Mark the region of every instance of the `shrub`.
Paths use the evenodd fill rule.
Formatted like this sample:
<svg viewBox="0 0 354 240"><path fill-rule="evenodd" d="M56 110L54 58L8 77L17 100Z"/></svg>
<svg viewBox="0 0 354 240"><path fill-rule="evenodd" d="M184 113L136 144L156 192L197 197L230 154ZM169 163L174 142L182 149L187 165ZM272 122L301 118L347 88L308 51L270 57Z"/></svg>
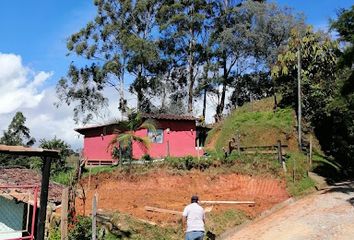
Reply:
<svg viewBox="0 0 354 240"><path fill-rule="evenodd" d="M142 156L142 160L147 161L152 161L153 160L151 156L149 154L145 154Z"/></svg>
<svg viewBox="0 0 354 240"><path fill-rule="evenodd" d="M187 157L178 158L172 157L166 158L166 161L168 165L174 168L181 170L186 170L197 169L204 170L210 167L213 163L213 162L212 158L206 157L200 157L199 159L191 156L185 156Z"/></svg>
<svg viewBox="0 0 354 240"><path fill-rule="evenodd" d="M77 221L73 227L69 230L69 239L72 240L91 240L92 236L91 227L92 222L90 218L89 217L79 216L78 215Z"/></svg>

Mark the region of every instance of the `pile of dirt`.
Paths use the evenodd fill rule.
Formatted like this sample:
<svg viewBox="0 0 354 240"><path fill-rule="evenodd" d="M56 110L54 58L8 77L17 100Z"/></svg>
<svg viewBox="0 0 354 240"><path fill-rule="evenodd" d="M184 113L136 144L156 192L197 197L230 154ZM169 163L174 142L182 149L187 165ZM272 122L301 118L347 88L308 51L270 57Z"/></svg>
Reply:
<svg viewBox="0 0 354 240"><path fill-rule="evenodd" d="M233 174L225 174L213 175L209 173L194 171L180 175L169 173L163 170L139 176L127 175L102 174L92 177L90 184L91 190L87 189L88 183L88 179L83 180L82 185L85 186L86 204L84 205L82 199L77 199L77 210L79 214L90 214L93 194L98 193L98 209L107 212L120 212L129 214L137 218L146 220L162 224L175 223L180 220L180 217L164 213L157 213L147 212L144 207L149 206L162 208L171 210L182 211L185 205L189 203L191 195L198 194L201 200L251 200L256 202L255 206L239 205L220 205L214 206L213 211L221 211L228 208L241 209L248 215L253 217L276 204L289 198L284 181L277 179L266 178Z"/></svg>

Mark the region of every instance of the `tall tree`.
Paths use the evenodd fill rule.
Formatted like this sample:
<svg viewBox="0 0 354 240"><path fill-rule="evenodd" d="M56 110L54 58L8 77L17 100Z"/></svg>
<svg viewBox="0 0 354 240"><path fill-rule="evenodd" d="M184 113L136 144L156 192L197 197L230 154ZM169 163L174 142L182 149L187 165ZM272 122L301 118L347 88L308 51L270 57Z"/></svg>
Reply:
<svg viewBox="0 0 354 240"><path fill-rule="evenodd" d="M329 36L322 32L313 32L312 28L308 27L304 35L300 36L298 31L294 29L286 49L278 56L278 62L273 68L274 77L279 77L277 81L281 87L282 99L282 103L297 108L297 54L299 47L301 50L301 75L303 114L306 122L309 124L320 120L323 116L325 108L334 92L335 88L335 65L337 60L338 46L336 42L331 40Z"/></svg>
<svg viewBox="0 0 354 240"><path fill-rule="evenodd" d="M236 2L226 0L217 2L215 13L214 28L213 36L216 61L220 69L221 76L219 83L221 90L220 100L217 106L216 113L216 120L220 119L226 105L226 95L227 87L233 87L233 91L232 98L237 100L237 95L242 95L247 92L251 100L256 94L251 91L256 85L251 83L245 84L238 82L248 79L256 83L271 78L264 78L264 74L269 74L271 66L275 63L278 54L282 47L286 44L289 37L291 29L296 26L302 25L302 19L294 15L290 9L277 6L275 3L268 3L261 1L253 1L249 0ZM239 92L241 84L246 92ZM243 77L244 73L253 78ZM244 101L233 101L233 103L240 103ZM270 92L265 89L264 93ZM262 85L265 86L270 84Z"/></svg>
<svg viewBox="0 0 354 240"><path fill-rule="evenodd" d="M29 128L25 125L26 119L22 112L17 112L10 123L7 130L3 132L3 136L0 139L0 144L20 146L31 146L36 142L35 138L31 137ZM0 165L6 166L13 165L18 165L28 167L32 166L31 165L29 160L28 162L28 158L20 157L16 157L5 155L0 155Z"/></svg>
<svg viewBox="0 0 354 240"><path fill-rule="evenodd" d="M39 139L40 145L38 145L42 148L58 150L60 151L60 158L53 162L51 167L51 171L52 173L56 173L67 170L66 162L66 158L72 154L73 152L69 144L68 144L64 141L56 137L53 137L55 138L49 140L45 139Z"/></svg>
<svg viewBox="0 0 354 240"><path fill-rule="evenodd" d="M188 73L187 77L188 91L188 112L192 114L193 108L194 89L197 73L198 75L197 68L198 67L202 50L202 45L200 36L203 30L203 26L207 18L209 4L204 0L177 0L173 1L169 0L163 0L158 13L158 21L163 40L164 48L168 55L172 55L176 65L176 67L185 67Z"/></svg>
<svg viewBox="0 0 354 240"><path fill-rule="evenodd" d="M26 118L23 114L22 112L17 112L9 125L7 130L3 132L3 136L0 139L0 143L2 144L18 146L31 146L36 142L35 138L31 137L29 127L25 126Z"/></svg>
<svg viewBox="0 0 354 240"><path fill-rule="evenodd" d="M323 147L342 165L344 174L353 176L354 170L354 85L354 9L354 5L347 9L342 9L338 14L338 18L331 23L332 29L336 30L339 35L339 40L343 45L337 66L337 79L336 83L337 87L334 96L330 101L327 108L327 117L325 120L318 123L318 131Z"/></svg>
<svg viewBox="0 0 354 240"><path fill-rule="evenodd" d="M85 65L71 63L67 76L62 78L57 85L57 91L60 101L69 105L75 103L74 112L74 120L81 121L85 123L93 119L93 114L97 114L107 103L107 98L104 94L104 90L108 88L114 88L120 96L119 104L117 104L123 113L126 109L126 101L124 98L124 92L125 78L127 74L135 77L132 86L130 90L138 95L138 107L142 108L144 94L151 86L149 79L158 58L158 51L152 38L152 34L157 1L151 0L139 0L135 1L121 0L95 0L94 3L97 9L97 14L94 20L90 21L78 32L70 36L67 42L67 47L69 52L83 58Z"/></svg>

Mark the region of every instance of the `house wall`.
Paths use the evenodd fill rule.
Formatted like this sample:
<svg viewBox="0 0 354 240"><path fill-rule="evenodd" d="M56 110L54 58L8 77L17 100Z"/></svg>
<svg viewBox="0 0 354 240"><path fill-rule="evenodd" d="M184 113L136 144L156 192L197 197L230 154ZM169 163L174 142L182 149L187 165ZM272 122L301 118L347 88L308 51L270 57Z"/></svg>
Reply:
<svg viewBox="0 0 354 240"><path fill-rule="evenodd" d="M195 121L183 121L163 120L159 120L157 128L159 129L163 129L163 143L152 143L149 149L145 149L139 144L135 142L133 145L133 158L137 159L141 158L144 154L148 153L151 157L156 158L162 158L168 156L168 147L169 149L169 155L175 157L180 157L190 155L197 156L197 151L195 147L196 132L196 128ZM141 129L135 133L140 136L147 136L147 129ZM167 129L171 129L168 133ZM201 150L199 154L202 154Z"/></svg>
<svg viewBox="0 0 354 240"><path fill-rule="evenodd" d="M0 196L0 240L7 239L18 238L22 237L22 232L15 232L17 231L21 231L23 228L24 203L17 203L13 200L11 200L4 198Z"/></svg>
<svg viewBox="0 0 354 240"><path fill-rule="evenodd" d="M140 159L143 155L148 153L152 158L162 158L168 156L168 145L170 156L179 157L190 155L197 156L197 151L195 147L196 129L195 121L167 120L158 120L158 129L163 129L163 143L152 143L149 149L145 149L139 143L133 142L133 159ZM84 156L91 162L95 162L99 164L111 163L115 161L111 155L111 150L107 148L112 139L115 135L110 131L104 131L102 126L101 128L90 129L85 132L84 143ZM147 129L141 129L136 132L137 136L147 137ZM201 149L199 154L203 154ZM171 129L168 133L167 129Z"/></svg>
<svg viewBox="0 0 354 240"><path fill-rule="evenodd" d="M108 147L111 141L115 135L111 132L107 133L109 134L104 134L103 128L96 128L98 129L93 129L88 131L85 135L84 140L84 148L83 152L84 156L85 157L92 162L102 163L103 164L106 162L112 163L110 162L114 161L111 155L111 151Z"/></svg>

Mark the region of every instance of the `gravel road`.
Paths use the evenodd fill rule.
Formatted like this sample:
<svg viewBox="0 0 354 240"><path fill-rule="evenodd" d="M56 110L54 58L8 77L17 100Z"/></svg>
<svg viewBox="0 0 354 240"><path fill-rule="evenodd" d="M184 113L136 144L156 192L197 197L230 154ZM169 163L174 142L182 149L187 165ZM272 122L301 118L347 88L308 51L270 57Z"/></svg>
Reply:
<svg viewBox="0 0 354 240"><path fill-rule="evenodd" d="M260 240L314 240L354 240L354 182L343 182L330 187L324 190L311 195L299 200L264 218L255 221L237 231L228 235L224 240L251 240L255 239Z"/></svg>

